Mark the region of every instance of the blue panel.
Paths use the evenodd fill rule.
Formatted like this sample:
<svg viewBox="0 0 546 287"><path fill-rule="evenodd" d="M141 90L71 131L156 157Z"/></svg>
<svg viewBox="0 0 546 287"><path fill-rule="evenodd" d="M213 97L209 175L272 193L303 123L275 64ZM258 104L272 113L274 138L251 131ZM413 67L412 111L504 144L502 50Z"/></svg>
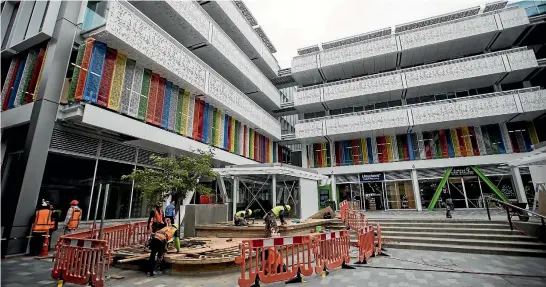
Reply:
<svg viewBox="0 0 546 287"><path fill-rule="evenodd" d="M366 138L368 153L369 163L372 164L374 163L373 152L371 138Z"/></svg>
<svg viewBox="0 0 546 287"><path fill-rule="evenodd" d="M447 140L448 150L448 154L450 158L456 157L455 156L454 150L453 143L451 135L451 130L449 129L445 129L446 138Z"/></svg>
<svg viewBox="0 0 546 287"><path fill-rule="evenodd" d="M171 82L167 81L166 85L165 92L163 107L163 113L161 127L166 129L168 125L169 119L169 115L171 99L172 88L173 86Z"/></svg>
<svg viewBox="0 0 546 287"><path fill-rule="evenodd" d="M26 63L27 56L25 55L20 61L17 73L10 96L8 104L8 109L10 109L14 108L14 104L19 85L21 80L24 68L24 67ZM10 84L8 83L4 83L8 85Z"/></svg>
<svg viewBox="0 0 546 287"><path fill-rule="evenodd" d="M500 154L505 154L506 152L505 144L499 124L495 124L493 129L495 130L497 140L499 141L498 145L498 149Z"/></svg>
<svg viewBox="0 0 546 287"><path fill-rule="evenodd" d="M83 100L88 102L95 103L97 102L98 94L105 60L106 52L107 48L105 44L101 42L95 41L91 60L90 62L89 71L87 75L86 86L84 91Z"/></svg>
<svg viewBox="0 0 546 287"><path fill-rule="evenodd" d="M207 143L208 139L209 121L208 121L210 110L210 105L207 103L206 102L204 110L203 125L202 142Z"/></svg>
<svg viewBox="0 0 546 287"><path fill-rule="evenodd" d="M407 133L406 137L407 139L408 152L410 160L415 160L415 158L413 146L411 135L411 133Z"/></svg>
<svg viewBox="0 0 546 287"><path fill-rule="evenodd" d="M224 126L224 149L228 149L228 142L229 136L228 131L229 121L229 117L226 113L225 117Z"/></svg>

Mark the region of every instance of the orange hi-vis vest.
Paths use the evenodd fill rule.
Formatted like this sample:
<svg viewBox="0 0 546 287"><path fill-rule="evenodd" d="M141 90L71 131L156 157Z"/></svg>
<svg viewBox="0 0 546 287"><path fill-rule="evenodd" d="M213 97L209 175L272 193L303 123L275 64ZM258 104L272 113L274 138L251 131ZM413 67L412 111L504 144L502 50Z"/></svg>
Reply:
<svg viewBox="0 0 546 287"><path fill-rule="evenodd" d="M276 273L278 269L279 266L282 266L283 262L281 253L277 251L273 248L272 247L269 251L269 255L267 261L267 263L265 267L265 271L269 273Z"/></svg>
<svg viewBox="0 0 546 287"><path fill-rule="evenodd" d="M82 211L80 208L75 207L71 207L72 209L72 214L68 222L67 227L68 230L74 230L78 228Z"/></svg>
<svg viewBox="0 0 546 287"><path fill-rule="evenodd" d="M50 231L48 230L54 228L54 223L51 218L52 212L51 210L47 209L42 209L37 211L36 212L36 216L33 228L33 232L44 233Z"/></svg>
<svg viewBox="0 0 546 287"><path fill-rule="evenodd" d="M158 231L156 231L155 236L156 239L166 242L169 242L173 237L175 230L176 229L171 226L168 226L163 228Z"/></svg>
<svg viewBox="0 0 546 287"><path fill-rule="evenodd" d="M163 212L162 210L158 211L157 209L154 209L154 216L152 222L163 223L164 221Z"/></svg>

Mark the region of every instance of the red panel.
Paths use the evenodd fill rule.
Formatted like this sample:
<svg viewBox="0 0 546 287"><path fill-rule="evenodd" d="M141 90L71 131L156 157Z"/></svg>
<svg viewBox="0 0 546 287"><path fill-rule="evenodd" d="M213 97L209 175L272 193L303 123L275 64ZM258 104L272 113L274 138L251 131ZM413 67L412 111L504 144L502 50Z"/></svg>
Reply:
<svg viewBox="0 0 546 287"><path fill-rule="evenodd" d="M385 136L378 136L376 139L378 147L378 151L382 152L381 153L381 156L380 154L379 159L380 163L383 163L388 162L388 153L386 145L386 140Z"/></svg>
<svg viewBox="0 0 546 287"><path fill-rule="evenodd" d="M161 125L163 112L163 104L165 95L166 85L166 79L164 78L159 78L158 92L156 98L156 105L154 115L154 119L153 124L158 126Z"/></svg>
<svg viewBox="0 0 546 287"><path fill-rule="evenodd" d="M442 150L442 157L445 158L449 158L449 156L447 144L447 139L446 135L445 130L441 129L440 131L439 129L440 143Z"/></svg>
<svg viewBox="0 0 546 287"><path fill-rule="evenodd" d="M200 104L199 121L198 132L197 136L198 136L197 140L202 141L203 137L204 119L204 112L206 103L204 101L200 100Z"/></svg>
<svg viewBox="0 0 546 287"><path fill-rule="evenodd" d="M313 156L314 156L316 152L317 156L315 162L315 166L319 167L323 167L321 166L322 160L322 153L320 151L321 147L320 144L313 144Z"/></svg>
<svg viewBox="0 0 546 287"><path fill-rule="evenodd" d="M155 107L157 95L159 84L159 75L155 73L153 73L152 72L150 89L148 97L148 103L146 117L146 122L151 123L155 122L154 121L155 115Z"/></svg>
<svg viewBox="0 0 546 287"><path fill-rule="evenodd" d="M11 93L16 77L20 64L20 59L17 59L16 62L11 80L8 87L7 92L5 96L4 101L2 104L2 110L4 111L8 109L8 106Z"/></svg>
<svg viewBox="0 0 546 287"><path fill-rule="evenodd" d="M117 55L117 51L113 49L109 48L107 50L104 67L103 73L101 79L99 91L96 104L103 107L107 107L113 78L115 63Z"/></svg>
<svg viewBox="0 0 546 287"><path fill-rule="evenodd" d="M90 39L85 43L86 47L85 48L79 75L75 93L75 101L82 101L84 92L85 89L88 71L89 68L95 41L94 39Z"/></svg>
<svg viewBox="0 0 546 287"><path fill-rule="evenodd" d="M401 141L403 145L403 153L404 159L405 161L410 160L408 146L407 140L407 136L403 136Z"/></svg>
<svg viewBox="0 0 546 287"><path fill-rule="evenodd" d="M27 90L26 99L25 98L26 103L31 103L33 100L33 95L37 82L40 71L43 61L45 53L45 49L40 49L35 66L33 72L32 76L31 81Z"/></svg>
<svg viewBox="0 0 546 287"><path fill-rule="evenodd" d="M198 135L199 125L200 124L199 120L200 116L201 108L200 109L201 102L199 99L195 99L194 109L193 124L192 135L191 135L193 139L199 139Z"/></svg>
<svg viewBox="0 0 546 287"><path fill-rule="evenodd" d="M456 130L457 132L458 140L460 148L461 156L466 157L467 155L466 147L464 139L464 136L461 128L457 128Z"/></svg>
<svg viewBox="0 0 546 287"><path fill-rule="evenodd" d="M424 135L423 137L425 138L426 136L426 140L424 140L425 152L427 160L428 159L432 159L432 151L430 146L430 142L429 138L431 137L430 133L426 132L428 133L423 133Z"/></svg>
<svg viewBox="0 0 546 287"><path fill-rule="evenodd" d="M359 141L361 140L355 139L351 141L353 149L352 147L351 151L352 150L353 157L353 161L355 165L356 165L360 164L359 159L359 149L357 148L359 145Z"/></svg>
<svg viewBox="0 0 546 287"><path fill-rule="evenodd" d="M244 129L243 146L243 156L247 157L248 156L246 151L247 141L246 142L247 134L247 127L245 124Z"/></svg>
<svg viewBox="0 0 546 287"><path fill-rule="evenodd" d="M341 142L335 142L335 146L336 162L336 166L341 166L341 161L340 163L341 158L341 154L340 152L341 146Z"/></svg>

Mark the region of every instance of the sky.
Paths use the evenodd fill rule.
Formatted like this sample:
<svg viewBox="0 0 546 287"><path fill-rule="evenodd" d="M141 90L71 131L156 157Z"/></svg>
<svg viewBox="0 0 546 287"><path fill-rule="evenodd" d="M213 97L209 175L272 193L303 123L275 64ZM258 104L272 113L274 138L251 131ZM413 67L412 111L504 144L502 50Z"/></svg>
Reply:
<svg viewBox="0 0 546 287"><path fill-rule="evenodd" d="M245 3L278 51L274 55L277 59L281 68L289 68L293 57L297 55L297 49L330 41L422 19L494 2L494 0L245 0Z"/></svg>

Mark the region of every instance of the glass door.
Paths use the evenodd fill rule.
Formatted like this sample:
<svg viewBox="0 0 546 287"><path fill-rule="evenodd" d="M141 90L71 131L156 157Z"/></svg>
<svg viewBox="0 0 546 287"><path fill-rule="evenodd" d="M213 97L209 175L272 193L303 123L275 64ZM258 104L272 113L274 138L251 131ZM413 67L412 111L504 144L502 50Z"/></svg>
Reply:
<svg viewBox="0 0 546 287"><path fill-rule="evenodd" d="M467 208L469 207L466 200L466 197L463 184L464 182L462 178L449 178L448 191L451 195L453 202L455 208Z"/></svg>
<svg viewBox="0 0 546 287"><path fill-rule="evenodd" d="M483 196L482 192L480 179L476 176L469 177L464 177L464 186L468 204L468 208L484 208L483 201Z"/></svg>
<svg viewBox="0 0 546 287"><path fill-rule="evenodd" d="M363 190L365 201L365 206L366 210L385 210L385 205L384 203L385 199L384 190L383 186L384 182L367 182L363 184Z"/></svg>

